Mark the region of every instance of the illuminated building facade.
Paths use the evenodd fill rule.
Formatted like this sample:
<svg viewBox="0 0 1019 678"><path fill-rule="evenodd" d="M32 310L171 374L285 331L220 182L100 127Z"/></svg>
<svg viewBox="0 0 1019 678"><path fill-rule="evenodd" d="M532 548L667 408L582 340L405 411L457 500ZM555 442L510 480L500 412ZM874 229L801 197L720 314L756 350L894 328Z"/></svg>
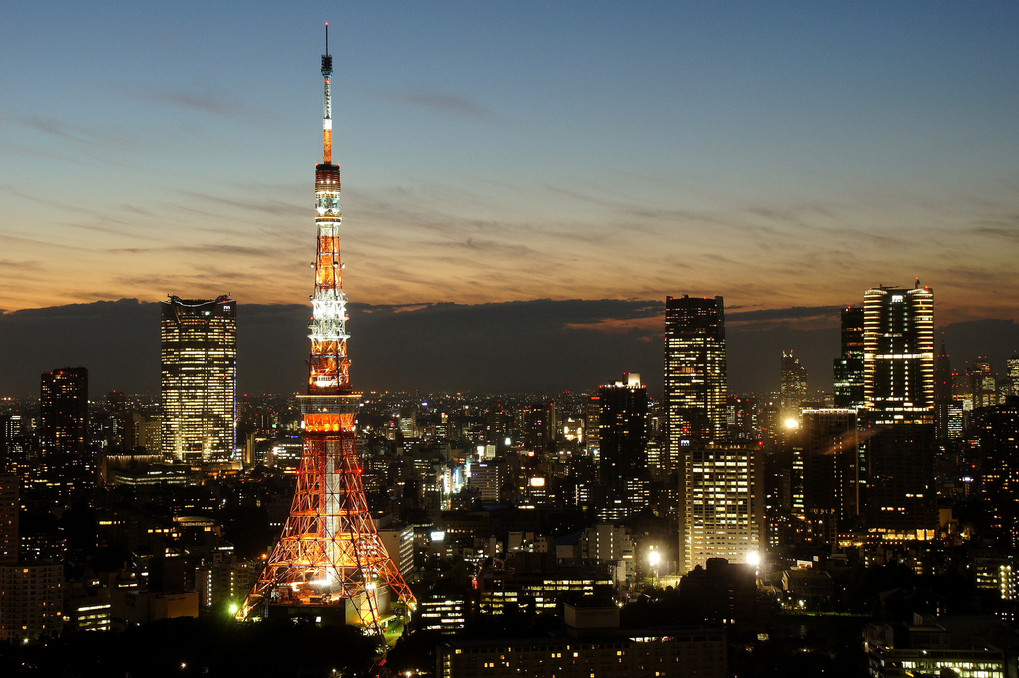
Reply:
<svg viewBox="0 0 1019 678"><path fill-rule="evenodd" d="M864 300L864 387L865 405L873 415L872 422L878 424L933 423L934 382L933 292L930 287L921 287L918 279L913 289L882 287L866 290Z"/></svg>
<svg viewBox="0 0 1019 678"><path fill-rule="evenodd" d="M40 406L41 424L40 433L41 463L36 471L43 486L64 496L74 487L81 487L94 481L95 467L88 447L89 431L88 373L85 367L64 367L42 374Z"/></svg>
<svg viewBox="0 0 1019 678"><path fill-rule="evenodd" d="M326 27L326 54L322 55L321 70L324 82L323 161L316 166L317 250L313 265L315 278L309 337L311 341L307 395L299 396L302 411L303 450L291 512L260 576L247 597L238 617L265 615L307 616L324 623L345 623L362 626L381 635L385 618L390 615L390 602L397 599L408 612L414 610L416 599L387 551L368 508L362 477L363 471L356 448L356 416L362 394L353 391L349 371L346 295L343 291L340 249L341 211L340 167L332 162L332 102L331 97L332 59L328 52L328 23Z"/></svg>
<svg viewBox="0 0 1019 678"><path fill-rule="evenodd" d="M675 469L681 462L680 440L698 438L720 442L727 436L727 387L723 297L693 298L685 295L681 298L666 297L665 339L664 402L667 438L666 463Z"/></svg>
<svg viewBox="0 0 1019 678"><path fill-rule="evenodd" d="M868 530L881 535L883 539L930 539L937 524L936 488L934 483L935 423L935 399L933 313L933 291L917 282L911 290L884 286L867 290L864 297L864 380L865 410L861 415L864 430L867 484L865 496L865 516Z"/></svg>
<svg viewBox="0 0 1019 678"><path fill-rule="evenodd" d="M161 342L162 452L166 458L187 463L226 461L234 458L236 419L236 303L226 295L213 300L185 300L173 295L161 305Z"/></svg>
<svg viewBox="0 0 1019 678"><path fill-rule="evenodd" d="M973 405L974 409L996 405L998 401L997 394L997 381L990 358L983 356L979 356L973 362L968 371L973 397Z"/></svg>
<svg viewBox="0 0 1019 678"><path fill-rule="evenodd" d="M1019 396L1019 352L1014 352L1006 361L1006 373L1008 381L1008 390L1012 395Z"/></svg>
<svg viewBox="0 0 1019 678"><path fill-rule="evenodd" d="M681 476L680 521L680 575L688 572L698 565L704 566L710 558L723 558L732 563L754 563L762 551L765 540L764 454L759 446L717 444L689 440L681 442L684 452L685 467Z"/></svg>

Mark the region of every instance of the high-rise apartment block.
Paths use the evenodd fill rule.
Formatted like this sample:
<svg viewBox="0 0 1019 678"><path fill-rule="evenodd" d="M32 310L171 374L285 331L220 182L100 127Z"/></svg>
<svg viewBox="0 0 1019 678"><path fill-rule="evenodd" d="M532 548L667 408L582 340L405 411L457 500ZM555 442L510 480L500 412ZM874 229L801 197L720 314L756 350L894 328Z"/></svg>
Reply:
<svg viewBox="0 0 1019 678"><path fill-rule="evenodd" d="M172 295L162 306L161 337L162 368L161 383L163 417L162 428L162 449L164 456L177 461L190 462L224 461L232 458L235 446L236 410L236 303L225 295L213 300L185 300Z"/></svg>
<svg viewBox="0 0 1019 678"><path fill-rule="evenodd" d="M934 383L933 293L930 287L921 287L918 279L913 289L882 287L866 290L864 300L864 386L865 406L873 413L872 423L933 423Z"/></svg>
<svg viewBox="0 0 1019 678"><path fill-rule="evenodd" d="M690 439L681 441L685 466L681 479L680 517L680 573L688 572L698 565L704 566L710 558L723 558L732 563L752 563L759 557L765 542L764 454L759 446L704 443Z"/></svg>
<svg viewBox="0 0 1019 678"><path fill-rule="evenodd" d="M693 437L719 442L727 437L726 406L727 387L723 297L693 298L685 295L681 298L667 297L666 302L665 339L664 399L668 444L668 462L677 465L680 458L679 441Z"/></svg>
<svg viewBox="0 0 1019 678"><path fill-rule="evenodd" d="M41 461L38 468L33 470L39 485L65 496L72 488L84 486L93 479L95 468L88 446L89 432L88 371L83 367L63 367L41 375L40 416L40 435Z"/></svg>

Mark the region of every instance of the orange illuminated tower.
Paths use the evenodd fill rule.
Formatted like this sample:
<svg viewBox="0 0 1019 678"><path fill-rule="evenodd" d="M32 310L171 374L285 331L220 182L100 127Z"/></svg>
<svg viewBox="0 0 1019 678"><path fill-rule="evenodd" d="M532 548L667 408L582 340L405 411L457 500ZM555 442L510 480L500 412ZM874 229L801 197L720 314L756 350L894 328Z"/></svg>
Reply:
<svg viewBox="0 0 1019 678"><path fill-rule="evenodd" d="M340 167L332 162L331 78L332 68L326 23L326 54L322 56L322 74L324 79L323 162L316 166L317 247L310 328L310 347L308 395L299 396L303 415L304 437L303 453L290 515L264 569L238 613L238 618L278 614L311 616L322 621L340 621L381 633L391 602L411 611L416 604L413 594L387 552L373 522L364 493L361 466L355 446L355 418L361 394L352 391L349 375L346 297L342 289L342 266L340 254Z"/></svg>

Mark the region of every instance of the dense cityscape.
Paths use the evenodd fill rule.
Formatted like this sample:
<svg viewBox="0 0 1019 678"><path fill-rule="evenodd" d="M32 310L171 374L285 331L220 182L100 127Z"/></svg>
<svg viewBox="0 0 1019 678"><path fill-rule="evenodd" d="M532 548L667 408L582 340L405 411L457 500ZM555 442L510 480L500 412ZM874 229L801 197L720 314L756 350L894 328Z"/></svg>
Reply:
<svg viewBox="0 0 1019 678"><path fill-rule="evenodd" d="M664 289L662 372L648 376L603 355L604 380L581 392L533 393L477 392L379 392L359 383L347 346L351 335L341 248L340 165L333 160L333 65L327 23L320 70L323 85L322 154L315 168L313 221L316 233L308 324L309 353L277 357L307 371L307 388L300 393L240 393L236 381L244 290L192 299L170 294L150 326L160 334L160 393L93 392L89 365L56 365L40 375L38 399L0 394L0 672L5 676L487 676L829 676L1014 678L1019 660L1019 350L998 366L985 356L957 354L935 330L937 282L898 272L909 283L843 290L839 353L831 355L830 375L810 375L793 347L754 359L775 365L772 391L742 394L729 389L725 288L708 297Z"/></svg>
<svg viewBox="0 0 1019 678"><path fill-rule="evenodd" d="M933 291L918 284L908 289L874 288L843 312L843 356L833 358L835 393L816 393L792 350L775 357L777 389L764 395L726 393L723 299L679 297L667 299L664 399L651 398L635 373L622 374L587 393L513 395L364 393L356 419L363 487L377 532L417 598L416 609L387 612L383 630L404 670L443 675L467 675L454 657L468 648L482 664L510 646L523 655L571 646L585 671L603 665L606 646L636 655L635 632L662 645L655 651L680 660L663 675L774 675L791 671L884 675L923 665L932 676L947 667L962 675L1003 675L1015 656L1015 456L1019 430L1019 359L1009 360L1004 379L980 357L954 368L944 346L933 352ZM213 300L170 300L163 305L163 390L160 398L112 392L89 399L87 368L59 368L42 375L39 401L3 403L3 592L0 614L5 643L26 644L11 656L23 662L42 643L85 643L82 632L128 629L183 617L229 621L253 588L290 512L302 453L302 413L295 395L238 396L233 392L236 301L223 297ZM185 665L198 649L179 649Z"/></svg>

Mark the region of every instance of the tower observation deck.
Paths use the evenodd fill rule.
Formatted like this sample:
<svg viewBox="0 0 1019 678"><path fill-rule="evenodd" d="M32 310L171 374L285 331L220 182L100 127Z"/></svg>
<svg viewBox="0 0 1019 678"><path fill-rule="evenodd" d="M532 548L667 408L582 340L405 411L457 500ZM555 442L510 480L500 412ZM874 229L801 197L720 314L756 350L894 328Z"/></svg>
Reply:
<svg viewBox="0 0 1019 678"><path fill-rule="evenodd" d="M315 172L317 242L309 338L311 343L307 395L298 396L303 414L303 452L290 514L263 570L238 613L239 619L273 615L312 616L323 622L354 624L381 635L385 620L413 610L417 601L383 544L368 508L362 481L362 468L355 445L355 418L361 395L352 390L347 349L347 300L342 288L340 178L340 166L332 163L332 115L331 80L333 73L326 23L326 53L322 56L321 71L324 82L323 157Z"/></svg>

